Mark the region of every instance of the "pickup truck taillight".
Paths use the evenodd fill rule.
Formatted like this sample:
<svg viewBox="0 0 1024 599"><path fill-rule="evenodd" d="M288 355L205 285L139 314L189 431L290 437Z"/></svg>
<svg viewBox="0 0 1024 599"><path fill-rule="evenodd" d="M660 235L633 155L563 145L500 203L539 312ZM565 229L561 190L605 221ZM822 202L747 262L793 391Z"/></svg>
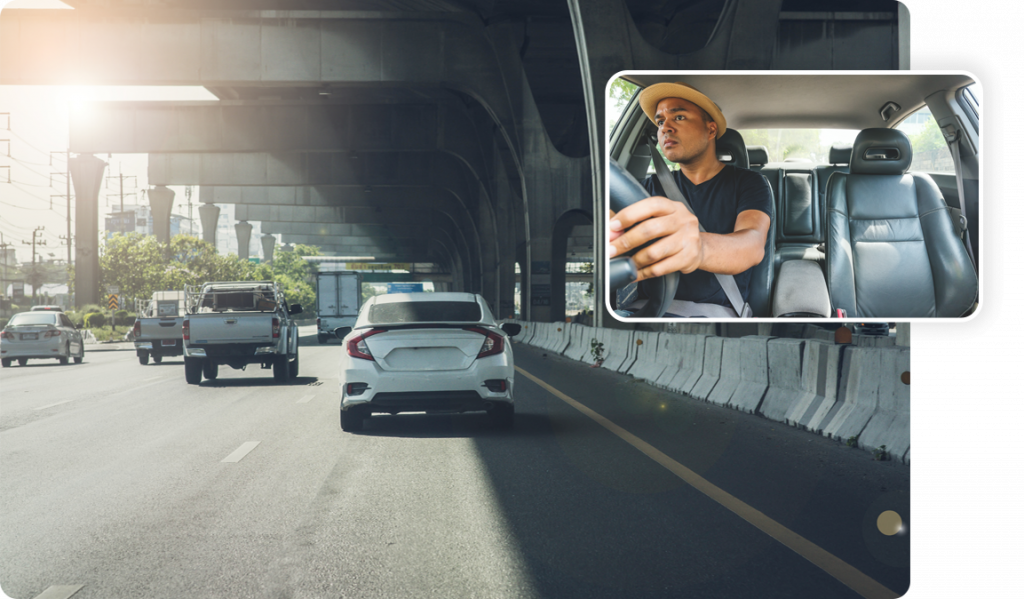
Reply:
<svg viewBox="0 0 1024 599"><path fill-rule="evenodd" d="M138 320L136 320L133 327L133 335L137 338L141 336L141 322Z"/></svg>
<svg viewBox="0 0 1024 599"><path fill-rule="evenodd" d="M468 327L464 330L475 332L485 336L484 342L478 354L477 359L502 353L504 348L504 338L501 334L478 327Z"/></svg>
<svg viewBox="0 0 1024 599"><path fill-rule="evenodd" d="M316 323L317 328L319 331L321 324L321 319L318 317L317 316Z"/></svg>
<svg viewBox="0 0 1024 599"><path fill-rule="evenodd" d="M280 336L280 320L276 317L272 319L272 337L277 340Z"/></svg>
<svg viewBox="0 0 1024 599"><path fill-rule="evenodd" d="M347 353L352 357L371 361L375 361L366 343L365 339L369 337L386 331L380 329L372 329L350 340L347 344Z"/></svg>
<svg viewBox="0 0 1024 599"><path fill-rule="evenodd" d="M183 340L190 340L190 329L189 320L185 319L182 325L182 334Z"/></svg>

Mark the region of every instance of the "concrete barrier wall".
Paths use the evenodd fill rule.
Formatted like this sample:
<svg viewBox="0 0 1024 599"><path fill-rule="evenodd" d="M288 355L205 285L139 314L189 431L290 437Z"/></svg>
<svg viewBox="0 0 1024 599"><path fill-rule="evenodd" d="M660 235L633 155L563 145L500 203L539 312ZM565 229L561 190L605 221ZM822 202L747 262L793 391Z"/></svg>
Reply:
<svg viewBox="0 0 1024 599"><path fill-rule="evenodd" d="M706 341L712 337L704 335L673 335L674 339L673 344L679 348L680 361L676 372L669 377L670 370L666 368L666 373L659 379L659 383L663 383L665 388L669 390L690 395L703 373Z"/></svg>
<svg viewBox="0 0 1024 599"><path fill-rule="evenodd" d="M724 339L719 337L706 337L704 348L703 365L701 375L692 387L689 395L702 400L707 400L719 380L721 371Z"/></svg>
<svg viewBox="0 0 1024 599"><path fill-rule="evenodd" d="M636 346L635 359L627 372L633 376L653 384L665 369L666 365L658 361L659 343L660 333L641 331L636 331L634 341ZM637 341L642 342L637 345Z"/></svg>
<svg viewBox="0 0 1024 599"><path fill-rule="evenodd" d="M882 448L894 458L909 463L910 437L910 387L901 380L903 373L910 371L910 350L905 348L884 349L879 352L880 368L874 376L877 381L877 407L858 437L858 444L867 451L873 451ZM871 376L868 372L863 376Z"/></svg>
<svg viewBox="0 0 1024 599"><path fill-rule="evenodd" d="M844 442L856 437L857 445L867 451L884 450L890 458L910 463L910 389L900 378L910 370L909 348L892 346L893 338L855 336L860 345L836 345L832 331L813 331L814 338L801 339L760 336L729 338L691 334L621 330L560 323L534 323L510 320L523 326L523 333L515 340L592 364L591 339L604 343L602 368L628 373L655 386L808 430Z"/></svg>
<svg viewBox="0 0 1024 599"><path fill-rule="evenodd" d="M569 342L566 348L562 353L565 357L578 361L591 362L590 355L590 349L591 327L576 323L569 324Z"/></svg>
<svg viewBox="0 0 1024 599"><path fill-rule="evenodd" d="M634 331L611 329L599 329L603 335L605 361L601 364L603 368L618 371L631 356Z"/></svg>
<svg viewBox="0 0 1024 599"><path fill-rule="evenodd" d="M849 359L844 361L836 403L822 421L820 426L823 435L843 441L859 436L878 407L878 375L881 365L880 352L867 348L852 347L847 350Z"/></svg>

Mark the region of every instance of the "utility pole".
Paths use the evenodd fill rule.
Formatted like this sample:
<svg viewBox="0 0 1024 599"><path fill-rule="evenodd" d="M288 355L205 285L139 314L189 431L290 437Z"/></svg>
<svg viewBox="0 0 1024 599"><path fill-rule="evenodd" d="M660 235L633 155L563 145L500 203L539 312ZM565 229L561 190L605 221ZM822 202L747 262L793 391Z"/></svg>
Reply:
<svg viewBox="0 0 1024 599"><path fill-rule="evenodd" d="M41 238L45 226L39 226L33 231L31 242L23 240L23 244L32 246L32 274L33 296L33 305L36 305L39 285L39 274L36 265L36 249L37 245L47 245L47 241L41 239L37 241L37 237Z"/></svg>
<svg viewBox="0 0 1024 599"><path fill-rule="evenodd" d="M68 250L68 254L67 263L69 271L73 261L72 257L73 253L73 249L70 241L72 238L72 223L71 200L72 202L71 189L70 160L70 149L63 151L50 151L50 166L53 167L53 154L65 154L66 162L65 179L66 177L66 193L63 197L66 199L67 213L66 223L67 225L67 237L61 237L62 240L67 238ZM53 197L62 197L58 196L51 195L51 205ZM51 186L52 184L53 174L51 174ZM70 287L70 278L69 280L69 289Z"/></svg>
<svg viewBox="0 0 1024 599"><path fill-rule="evenodd" d="M192 211L192 186L187 186L185 190L185 194L188 205L189 232L189 236L194 236L193 230Z"/></svg>
<svg viewBox="0 0 1024 599"><path fill-rule="evenodd" d="M0 258L3 262L3 267L2 276L0 276L0 295L6 295L7 256L7 248L12 246L13 244L4 241L2 232L0 234Z"/></svg>

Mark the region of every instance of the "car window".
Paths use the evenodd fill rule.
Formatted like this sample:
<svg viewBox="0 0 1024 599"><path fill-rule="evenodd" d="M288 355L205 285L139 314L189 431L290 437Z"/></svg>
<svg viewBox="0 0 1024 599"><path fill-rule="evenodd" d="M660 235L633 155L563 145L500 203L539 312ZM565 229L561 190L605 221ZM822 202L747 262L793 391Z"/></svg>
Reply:
<svg viewBox="0 0 1024 599"><path fill-rule="evenodd" d="M57 314L42 312L35 313L24 313L15 315L9 322L9 326L24 325L56 324L57 318Z"/></svg>
<svg viewBox="0 0 1024 599"><path fill-rule="evenodd" d="M61 326L70 328L74 328L73 324L67 316L61 313L60 318L60 322Z"/></svg>
<svg viewBox="0 0 1024 599"><path fill-rule="evenodd" d="M815 164L829 164L829 151L834 144L852 144L859 131L846 129L744 129L738 131L742 137L746 146L764 146L767 150L769 162L809 162Z"/></svg>
<svg viewBox="0 0 1024 599"><path fill-rule="evenodd" d="M908 136L913 152L913 159L910 167L910 171L933 173L955 174L955 169L952 157L939 127L930 110L925 106L902 121L896 128Z"/></svg>
<svg viewBox="0 0 1024 599"><path fill-rule="evenodd" d="M482 315L479 305L475 302L464 302L415 301L413 302L399 302L376 304L371 306L368 318L370 324L392 324L424 322L481 322Z"/></svg>

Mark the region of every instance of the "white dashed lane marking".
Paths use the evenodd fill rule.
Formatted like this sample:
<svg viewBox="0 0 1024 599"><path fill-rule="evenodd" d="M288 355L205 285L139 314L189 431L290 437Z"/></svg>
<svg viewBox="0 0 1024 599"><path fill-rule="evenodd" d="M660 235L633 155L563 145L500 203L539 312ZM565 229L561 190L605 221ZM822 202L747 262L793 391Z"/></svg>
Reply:
<svg viewBox="0 0 1024 599"><path fill-rule="evenodd" d="M306 403L313 399L316 396L312 395L306 395L298 400L296 403Z"/></svg>
<svg viewBox="0 0 1024 599"><path fill-rule="evenodd" d="M55 585L47 588L40 594L33 599L67 599L76 593L84 587L84 585Z"/></svg>
<svg viewBox="0 0 1024 599"><path fill-rule="evenodd" d="M260 443L259 441L250 441L244 443L237 449L221 461L224 463L235 463L240 461Z"/></svg>

